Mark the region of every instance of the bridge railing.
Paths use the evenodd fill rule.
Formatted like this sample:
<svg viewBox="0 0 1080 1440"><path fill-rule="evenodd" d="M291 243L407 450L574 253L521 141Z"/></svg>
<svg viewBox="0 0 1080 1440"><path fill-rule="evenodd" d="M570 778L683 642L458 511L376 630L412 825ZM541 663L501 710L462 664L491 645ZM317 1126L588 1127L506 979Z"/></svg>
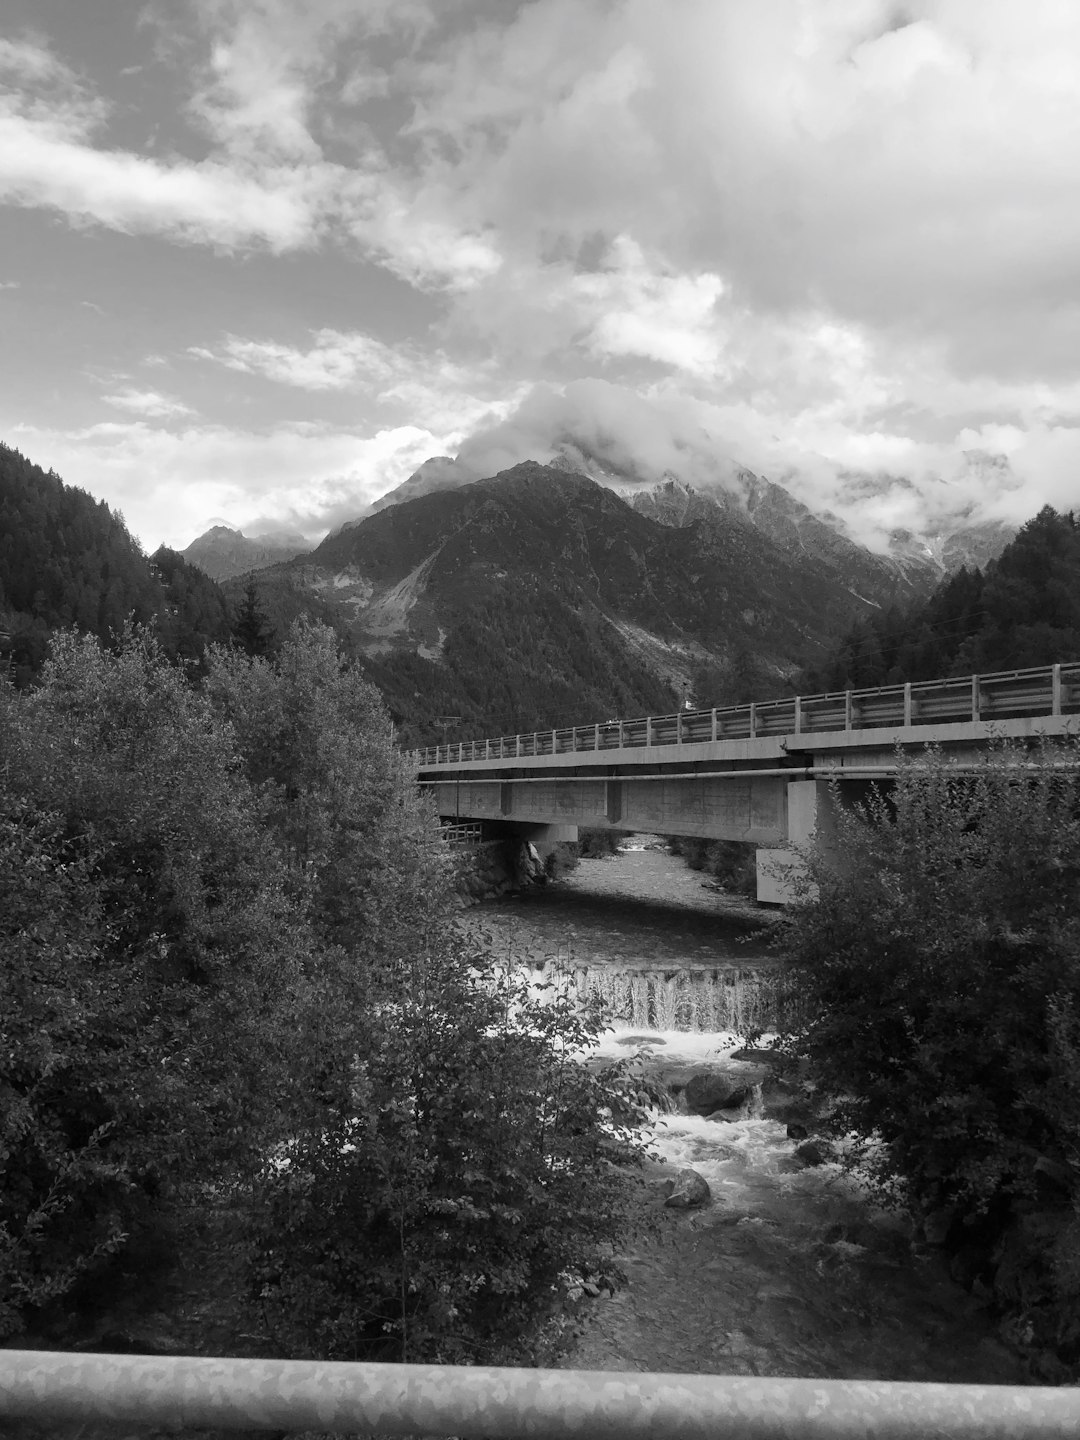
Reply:
<svg viewBox="0 0 1080 1440"><path fill-rule="evenodd" d="M779 699L734 706L596 723L429 747L413 753L419 767L467 761L498 760L776 736L1051 715L1080 712L1080 662Z"/></svg>
<svg viewBox="0 0 1080 1440"><path fill-rule="evenodd" d="M125 1425L384 1435L599 1440L733 1440L752 1435L761 1440L920 1439L929 1435L961 1440L1073 1440L1080 1431L1080 1391L1074 1388L699 1375L187 1357L152 1357L0 1350L0 1421L21 1419L55 1424L102 1421Z"/></svg>

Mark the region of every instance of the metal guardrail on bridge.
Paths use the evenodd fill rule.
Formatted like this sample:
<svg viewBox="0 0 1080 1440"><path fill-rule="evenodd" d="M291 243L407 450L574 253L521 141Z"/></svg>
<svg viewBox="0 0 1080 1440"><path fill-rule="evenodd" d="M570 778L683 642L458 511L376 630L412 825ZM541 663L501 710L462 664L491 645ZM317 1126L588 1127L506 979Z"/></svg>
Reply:
<svg viewBox="0 0 1080 1440"><path fill-rule="evenodd" d="M429 747L412 753L419 767L468 761L493 760L740 739L854 730L1061 715L1080 711L1080 664L1075 663L774 700L731 707L621 720Z"/></svg>
<svg viewBox="0 0 1080 1440"><path fill-rule="evenodd" d="M855 1436L870 1440L925 1440L1074 1440L1080 1432L1080 1389L611 1372L237 1359L150 1357L0 1350L0 1420L29 1419L36 1422L109 1421L126 1424L325 1432L437 1437L576 1437L580 1440L744 1440L838 1440Z"/></svg>

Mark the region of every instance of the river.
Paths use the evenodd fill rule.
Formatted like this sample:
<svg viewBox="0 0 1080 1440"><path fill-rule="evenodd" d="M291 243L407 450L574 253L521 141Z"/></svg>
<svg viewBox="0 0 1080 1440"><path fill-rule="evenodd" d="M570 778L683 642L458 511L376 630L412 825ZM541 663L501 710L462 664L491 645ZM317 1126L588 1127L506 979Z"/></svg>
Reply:
<svg viewBox="0 0 1080 1440"><path fill-rule="evenodd" d="M941 1252L915 1244L904 1216L879 1208L836 1165L801 1169L784 1124L766 1117L723 1121L676 1113L654 1115L650 1138L657 1159L648 1166L642 1200L643 1227L620 1258L628 1283L588 1303L564 1364L573 1368L971 1383L1026 1383L1022 1359L999 1338L992 1316L948 1275ZM683 992L690 978L724 991L742 1006L756 971L768 977L783 969L766 933L755 927L755 909L709 887L700 876L658 844L635 839L617 857L585 860L559 883L471 911L470 922L488 930L500 951L535 970L553 960L629 997L632 983L650 1019L664 1018L662 996ZM609 1054L641 1053L667 1079L733 1064L728 1058L740 1043L731 1032L687 1028L685 1004L676 1028L640 1024L644 1011L613 1026L602 1048ZM709 1181L711 1200L704 1209L676 1211L664 1207L663 1180L689 1164ZM640 998L642 976L652 976L647 1002Z"/></svg>

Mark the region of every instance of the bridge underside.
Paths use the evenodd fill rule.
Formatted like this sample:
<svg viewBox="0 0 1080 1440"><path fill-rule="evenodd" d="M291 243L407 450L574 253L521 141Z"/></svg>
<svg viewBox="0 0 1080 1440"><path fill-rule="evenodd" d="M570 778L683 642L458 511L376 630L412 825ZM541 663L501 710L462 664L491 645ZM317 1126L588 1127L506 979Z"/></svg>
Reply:
<svg viewBox="0 0 1080 1440"><path fill-rule="evenodd" d="M487 836L517 832L545 851L555 842L576 839L579 827L745 842L757 846L757 899L767 903L788 904L796 894L801 865L798 849L814 838L827 844L835 821L828 782L815 779L786 779L784 774L741 776L734 772L715 776L635 778L577 777L481 780L473 777L427 782L442 819L480 821ZM866 781L845 784L845 801L863 798L868 786Z"/></svg>
<svg viewBox="0 0 1080 1440"><path fill-rule="evenodd" d="M539 825L576 826L744 841L766 846L784 845L788 835L787 784L781 776L733 778L566 778L483 780L471 777L451 781L429 782L440 816Z"/></svg>

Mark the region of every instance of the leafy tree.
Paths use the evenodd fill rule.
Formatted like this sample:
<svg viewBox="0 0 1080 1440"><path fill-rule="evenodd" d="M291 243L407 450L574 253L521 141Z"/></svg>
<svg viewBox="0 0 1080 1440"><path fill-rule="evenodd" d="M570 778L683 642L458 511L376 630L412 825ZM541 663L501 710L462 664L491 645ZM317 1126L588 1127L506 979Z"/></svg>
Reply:
<svg viewBox="0 0 1080 1440"><path fill-rule="evenodd" d="M250 780L268 799L268 819L287 862L292 889L321 937L362 958L376 955L385 940L422 919L434 905L444 913L451 906L445 856L433 839L434 816L419 795L402 753L393 745L391 725L378 693L359 668L340 655L335 634L328 628L302 619L294 623L274 662L218 648L209 661L208 691L232 726Z"/></svg>
<svg viewBox="0 0 1080 1440"><path fill-rule="evenodd" d="M21 696L0 686L0 941L5 967L5 997L0 1012L0 1133L5 1153L0 1192L0 1290L12 1298L0 1326L12 1329L23 1305L58 1295L134 1236L156 1224L192 1179L236 1178L278 1126L295 1057L296 1020L305 1014L313 959L307 929L286 893L284 870L264 830L260 808L240 769L229 729L206 698L193 691L144 631L128 631L115 654L68 632L56 636L38 688Z"/></svg>
<svg viewBox="0 0 1080 1440"><path fill-rule="evenodd" d="M296 1082L310 1103L295 1114L293 1135L265 1169L252 1224L253 1282L283 1350L328 1356L474 1359L508 1354L531 1332L561 1273L608 1264L603 1252L625 1224L625 1178L611 1164L632 1152L625 1139L606 1135L601 1111L620 1104L617 1090L570 1055L592 1033L567 1005L541 1006L497 975L491 956L452 927L448 861L396 748L378 694L357 668L341 657L332 631L299 620L273 663L220 649L210 659L209 690L236 733L250 778L266 795L271 826L289 865L290 890L327 947Z"/></svg>
<svg viewBox="0 0 1080 1440"><path fill-rule="evenodd" d="M973 1271L995 1287L1002 1304L1028 1310L1039 1335L1066 1358L1080 1359L1080 1268L1074 1263L1080 1239L1080 896L1080 743L1031 750L1003 743L974 775L959 774L940 755L902 766L892 795L875 795L865 807L839 811L836 849L811 857L811 889L789 918L787 940L809 1018L784 1044L791 1054L807 1060L832 1111L823 1124L835 1137L856 1137L850 1158L869 1169L880 1189L944 1220L953 1251L966 1250Z"/></svg>
<svg viewBox="0 0 1080 1440"><path fill-rule="evenodd" d="M447 1363L520 1362L555 1304L587 1274L612 1281L616 1273L613 1251L628 1222L629 1185L620 1166L638 1159L627 1129L605 1130L597 1121L609 1109L627 1113L617 1074L595 1074L571 1053L595 1038L596 1018L578 1016L566 996L546 1004L491 967L490 958L464 939L432 926L382 979L383 1002L369 1008L347 1102L289 1141L264 1172L256 1227L254 1282L285 1353L348 1359L440 1360Z"/></svg>

